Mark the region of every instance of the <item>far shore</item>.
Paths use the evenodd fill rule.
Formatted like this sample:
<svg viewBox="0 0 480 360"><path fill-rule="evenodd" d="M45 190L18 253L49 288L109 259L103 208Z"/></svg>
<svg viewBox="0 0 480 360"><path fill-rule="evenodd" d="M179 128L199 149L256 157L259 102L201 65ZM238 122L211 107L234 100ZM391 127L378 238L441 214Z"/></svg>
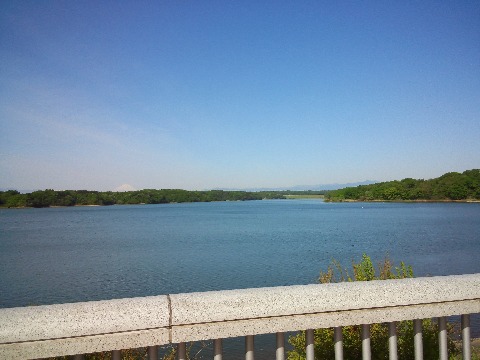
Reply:
<svg viewBox="0 0 480 360"><path fill-rule="evenodd" d="M324 195L285 195L285 198L288 199L323 199L324 197Z"/></svg>
<svg viewBox="0 0 480 360"><path fill-rule="evenodd" d="M379 200L381 199L375 200L357 200L353 199L331 200L327 200L327 199L324 201L329 202L370 202L375 203L373 202L392 203L480 203L480 200L464 199L466 200L410 200Z"/></svg>
<svg viewBox="0 0 480 360"><path fill-rule="evenodd" d="M340 203L342 202L347 203L354 203L358 202L367 203L480 203L480 200L473 199L455 200L408 200L359 200L349 199L333 200L325 199L323 195L285 195L285 200L305 199L320 200L324 200L325 202ZM44 208L58 208L81 207L105 207L110 206L133 205L150 205L143 203L136 204L115 204L109 205L87 204L78 204L70 206L66 206L52 205ZM21 206L23 207L8 207L0 206L0 209L32 209L36 207ZM232 201L230 200L225 200L221 201L210 201L213 202L217 202ZM166 204L173 204L177 202L171 202L169 203L163 203Z"/></svg>

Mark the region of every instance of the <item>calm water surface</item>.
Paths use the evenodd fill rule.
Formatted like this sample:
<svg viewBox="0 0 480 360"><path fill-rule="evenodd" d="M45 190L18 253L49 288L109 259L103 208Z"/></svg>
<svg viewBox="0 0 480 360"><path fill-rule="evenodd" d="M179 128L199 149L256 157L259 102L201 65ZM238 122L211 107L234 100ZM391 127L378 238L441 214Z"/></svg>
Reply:
<svg viewBox="0 0 480 360"><path fill-rule="evenodd" d="M325 203L318 200L273 200L269 201L229 202L127 206L32 209L0 209L0 307L46 304L212 290L313 283L334 257L347 266L351 260L359 260L363 252L380 261L387 254L396 262L402 260L413 266L416 276L480 273L480 204Z"/></svg>

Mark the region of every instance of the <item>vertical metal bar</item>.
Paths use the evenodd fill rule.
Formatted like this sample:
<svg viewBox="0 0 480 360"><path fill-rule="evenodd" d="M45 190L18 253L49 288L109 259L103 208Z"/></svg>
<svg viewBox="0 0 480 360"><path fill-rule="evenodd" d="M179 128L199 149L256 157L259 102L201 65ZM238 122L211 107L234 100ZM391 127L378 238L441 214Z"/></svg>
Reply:
<svg viewBox="0 0 480 360"><path fill-rule="evenodd" d="M448 360L448 355L447 338L447 334L446 317L439 317L438 319L439 331L439 359L442 360Z"/></svg>
<svg viewBox="0 0 480 360"><path fill-rule="evenodd" d="M389 330L389 360L398 360L398 350L397 333L396 322L391 322L388 324Z"/></svg>
<svg viewBox="0 0 480 360"><path fill-rule="evenodd" d="M121 350L113 350L112 353L112 360L121 360Z"/></svg>
<svg viewBox="0 0 480 360"><path fill-rule="evenodd" d="M341 326L339 327L334 327L334 344L335 356L335 360L343 360L343 339L342 328Z"/></svg>
<svg viewBox="0 0 480 360"><path fill-rule="evenodd" d="M245 338L245 360L254 360L254 336L252 335L247 335Z"/></svg>
<svg viewBox="0 0 480 360"><path fill-rule="evenodd" d="M368 324L362 324L361 327L362 348L362 359L365 360L371 360L371 356L370 335L370 325Z"/></svg>
<svg viewBox="0 0 480 360"><path fill-rule="evenodd" d="M180 360L186 360L186 343L184 342L180 342L182 343L178 343L177 350L177 359Z"/></svg>
<svg viewBox="0 0 480 360"><path fill-rule="evenodd" d="M276 360L285 360L285 346L284 333L282 332L277 332L276 335L276 346L277 344L276 351Z"/></svg>
<svg viewBox="0 0 480 360"><path fill-rule="evenodd" d="M158 360L158 347L156 346L149 346L147 349L148 360Z"/></svg>
<svg viewBox="0 0 480 360"><path fill-rule="evenodd" d="M462 339L462 347L463 359L466 360L470 360L471 358L471 342L470 321L470 315L468 314L462 314L461 317Z"/></svg>
<svg viewBox="0 0 480 360"><path fill-rule="evenodd" d="M305 331L306 343L306 360L313 360L315 359L314 348L314 331L313 329L309 329Z"/></svg>
<svg viewBox="0 0 480 360"><path fill-rule="evenodd" d="M423 350L422 329L422 320L420 319L415 319L414 321L413 319L414 333L414 344L415 360L423 360Z"/></svg>
<svg viewBox="0 0 480 360"><path fill-rule="evenodd" d="M219 339L215 339L214 342L214 360L222 360L223 348L222 344L222 340L221 338Z"/></svg>

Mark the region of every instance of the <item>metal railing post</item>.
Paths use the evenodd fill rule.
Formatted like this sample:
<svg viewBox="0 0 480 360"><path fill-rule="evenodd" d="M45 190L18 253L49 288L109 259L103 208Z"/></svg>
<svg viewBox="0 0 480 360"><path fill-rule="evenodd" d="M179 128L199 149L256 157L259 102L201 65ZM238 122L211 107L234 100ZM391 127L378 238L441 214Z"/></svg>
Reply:
<svg viewBox="0 0 480 360"><path fill-rule="evenodd" d="M284 333L282 332L277 332L276 335L276 360L285 360L285 344Z"/></svg>
<svg viewBox="0 0 480 360"><path fill-rule="evenodd" d="M413 319L414 335L414 344L415 360L423 360L423 349L422 328L422 320L420 319L415 319L414 321Z"/></svg>
<svg viewBox="0 0 480 360"><path fill-rule="evenodd" d="M113 350L112 353L112 360L121 360L121 350Z"/></svg>
<svg viewBox="0 0 480 360"><path fill-rule="evenodd" d="M252 335L247 335L245 338L245 360L254 360L254 336Z"/></svg>
<svg viewBox="0 0 480 360"><path fill-rule="evenodd" d="M314 346L314 331L313 329L309 329L305 331L306 349L306 360L313 360L315 359Z"/></svg>
<svg viewBox="0 0 480 360"><path fill-rule="evenodd" d="M447 334L446 317L439 317L438 319L439 333L439 359L442 360L448 360L448 355L447 338Z"/></svg>
<svg viewBox="0 0 480 360"><path fill-rule="evenodd" d="M398 358L398 350L397 333L396 322L391 322L388 324L389 332L389 360L397 360Z"/></svg>
<svg viewBox="0 0 480 360"><path fill-rule="evenodd" d="M215 339L214 342L214 360L222 360L223 352L222 340L221 338L219 339Z"/></svg>
<svg viewBox="0 0 480 360"><path fill-rule="evenodd" d="M470 315L468 314L462 314L461 317L462 339L462 349L463 359L466 360L470 360L471 358L471 343L470 322Z"/></svg>
<svg viewBox="0 0 480 360"><path fill-rule="evenodd" d="M180 360L186 360L186 343L184 342L180 342L182 343L178 343L177 350L177 359Z"/></svg>
<svg viewBox="0 0 480 360"><path fill-rule="evenodd" d="M158 347L156 346L150 346L147 348L147 352L148 360L158 360Z"/></svg>
<svg viewBox="0 0 480 360"><path fill-rule="evenodd" d="M362 359L365 360L371 360L370 331L370 325L368 324L362 324L361 327L362 350Z"/></svg>
<svg viewBox="0 0 480 360"><path fill-rule="evenodd" d="M343 340L342 327L335 327L334 330L334 344L335 356L335 360L343 360Z"/></svg>

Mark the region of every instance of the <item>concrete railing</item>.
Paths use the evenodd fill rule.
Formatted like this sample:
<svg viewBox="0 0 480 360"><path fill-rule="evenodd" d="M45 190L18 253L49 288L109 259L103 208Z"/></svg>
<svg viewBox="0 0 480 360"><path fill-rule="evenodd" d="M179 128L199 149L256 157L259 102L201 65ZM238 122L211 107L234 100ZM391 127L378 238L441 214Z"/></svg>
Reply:
<svg viewBox="0 0 480 360"><path fill-rule="evenodd" d="M441 359L447 359L445 316L462 315L462 325L464 358L470 358L470 331L468 314L480 313L480 274L465 275L379 281L293 286L206 292L66 304L0 309L0 359L40 358L106 351L113 351L113 358L119 358L119 349L149 347L149 355L154 359L158 345L178 344L178 359L185 358L185 343L200 340L215 339L215 360L222 359L221 338L246 336L246 359L253 359L253 334L277 333L277 359L284 359L283 333L289 331L306 330L307 359L313 359L313 328L335 328L335 350L337 360L342 358L341 326L362 325L362 349L364 359L370 359L369 323L390 323L390 359L396 359L396 342L395 321L414 320L415 328L415 357L421 360L422 354L421 319L439 317Z"/></svg>

